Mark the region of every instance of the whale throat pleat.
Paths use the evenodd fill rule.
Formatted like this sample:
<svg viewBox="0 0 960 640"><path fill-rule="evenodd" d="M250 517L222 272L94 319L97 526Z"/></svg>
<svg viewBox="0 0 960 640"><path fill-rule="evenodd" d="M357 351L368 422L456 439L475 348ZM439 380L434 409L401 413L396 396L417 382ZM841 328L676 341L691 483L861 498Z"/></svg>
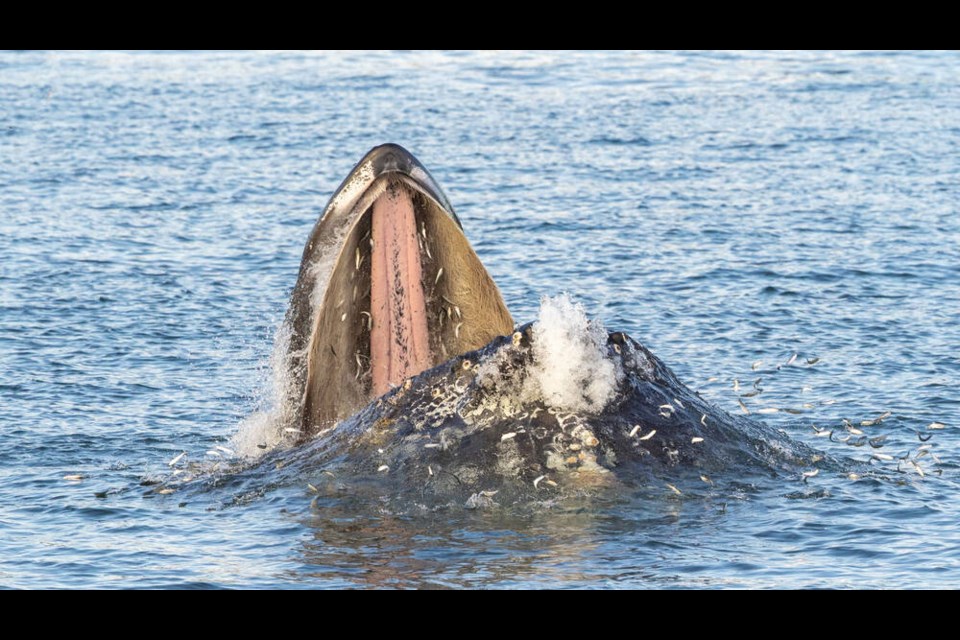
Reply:
<svg viewBox="0 0 960 640"><path fill-rule="evenodd" d="M411 194L402 185L393 184L376 200L372 209L371 302L372 327L370 333L370 355L371 379L374 395L381 395L407 378L417 374L432 366L420 251L417 242L417 221Z"/></svg>

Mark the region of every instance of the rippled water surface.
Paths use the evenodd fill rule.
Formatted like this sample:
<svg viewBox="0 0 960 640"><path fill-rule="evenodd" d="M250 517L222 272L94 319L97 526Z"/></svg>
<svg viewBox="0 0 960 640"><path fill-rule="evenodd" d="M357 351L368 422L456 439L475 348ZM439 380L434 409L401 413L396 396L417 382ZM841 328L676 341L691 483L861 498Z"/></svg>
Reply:
<svg viewBox="0 0 960 640"><path fill-rule="evenodd" d="M960 55L915 53L265 54L1 53L0 69L0 587L684 587L960 587L960 506L957 480L960 394ZM677 494L655 485L613 503L568 504L541 512L459 511L399 515L365 502L316 503L303 482L224 474L200 489L163 495L150 482L168 473L167 461L184 450L193 461L228 443L245 417L269 404L269 358L307 235L331 192L365 151L385 140L404 144L433 172L455 206L473 243L519 322L534 319L542 295L568 291L611 329L627 331L658 354L689 385L730 413L759 377L764 393L742 399L758 419L832 455L866 462L876 452L895 458L872 463L878 473L855 481L838 472L728 484ZM843 418L856 425L890 411L883 423L858 428L887 440L880 449L817 438L812 425L844 434Z"/></svg>

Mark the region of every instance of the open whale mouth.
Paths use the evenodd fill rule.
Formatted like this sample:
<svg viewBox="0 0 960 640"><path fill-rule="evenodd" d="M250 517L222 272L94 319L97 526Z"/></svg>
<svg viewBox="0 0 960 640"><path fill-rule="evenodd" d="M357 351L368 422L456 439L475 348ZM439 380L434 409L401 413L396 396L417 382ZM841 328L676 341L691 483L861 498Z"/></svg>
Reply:
<svg viewBox="0 0 960 640"><path fill-rule="evenodd" d="M460 221L434 179L412 155L400 146L389 144L374 148L361 160L332 197L306 245L287 320L291 330L290 363L301 402L297 417L306 436L347 416L406 379L457 355L486 345L493 337L511 332L514 324L497 288L464 235Z"/></svg>

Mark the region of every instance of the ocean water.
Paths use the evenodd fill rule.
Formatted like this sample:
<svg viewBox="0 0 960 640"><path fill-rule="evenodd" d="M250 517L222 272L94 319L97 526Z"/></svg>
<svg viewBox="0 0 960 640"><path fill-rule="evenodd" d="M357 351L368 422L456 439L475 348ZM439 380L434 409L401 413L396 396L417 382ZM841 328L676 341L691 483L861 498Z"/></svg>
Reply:
<svg viewBox="0 0 960 640"><path fill-rule="evenodd" d="M960 54L951 53L56 53L0 53L0 586L17 588L648 587L960 587L960 434ZM271 404L270 356L309 231L334 188L370 146L389 141L405 145L429 168L452 200L470 238L518 321L534 319L542 296L568 292L611 329L630 332L717 406L736 414L741 400L758 420L832 456L867 463L875 453L909 460L873 460L885 473L853 480L844 473L778 477L678 496L660 486L619 502L519 515L506 510L394 514L366 503L317 508L305 483L222 474L199 490L161 494L156 489L174 455L215 464L245 419ZM880 449L818 437L814 428L845 432L844 419L872 438L887 436ZM763 394L744 397L758 377Z"/></svg>

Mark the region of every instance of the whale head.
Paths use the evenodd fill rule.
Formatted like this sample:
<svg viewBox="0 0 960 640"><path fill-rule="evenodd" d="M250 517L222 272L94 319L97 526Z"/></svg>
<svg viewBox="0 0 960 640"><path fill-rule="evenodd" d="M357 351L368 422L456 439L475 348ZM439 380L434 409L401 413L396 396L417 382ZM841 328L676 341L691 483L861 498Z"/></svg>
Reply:
<svg viewBox="0 0 960 640"><path fill-rule="evenodd" d="M294 418L303 439L355 413L373 399L402 384L406 380L453 357L484 346L496 336L512 333L513 321L496 286L464 234L460 220L436 181L415 157L398 144L384 144L369 151L344 180L326 206L307 241L286 318L290 336L287 361L292 374L292 394L299 398Z"/></svg>

